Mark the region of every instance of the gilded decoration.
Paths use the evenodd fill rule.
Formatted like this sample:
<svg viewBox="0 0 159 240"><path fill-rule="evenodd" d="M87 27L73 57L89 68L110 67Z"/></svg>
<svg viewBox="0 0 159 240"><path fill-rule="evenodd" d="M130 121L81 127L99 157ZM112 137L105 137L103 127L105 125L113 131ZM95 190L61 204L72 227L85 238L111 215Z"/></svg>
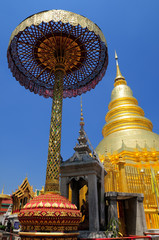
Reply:
<svg viewBox="0 0 159 240"><path fill-rule="evenodd" d="M80 211L76 208L74 204L70 203L67 199L63 197L58 194L52 194L50 193L42 195L36 197L29 202L31 203L26 204L26 207L21 210L18 216L22 226L22 231L28 231L32 226L32 230L39 231L55 231L55 228L57 228L56 232L57 231L59 231L63 226L65 231L69 229L77 230L79 222L81 221L81 215ZM35 206L36 203L36 208ZM29 204L29 209L28 207Z"/></svg>
<svg viewBox="0 0 159 240"><path fill-rule="evenodd" d="M86 28L86 27L91 31L95 32L95 34L100 36L101 39L107 46L106 41L106 40L102 32L96 24L95 24L87 18L83 16L76 14L75 13L63 10L52 10L48 11L44 11L40 13L34 15L26 19L20 24L18 26L13 32L10 39L9 46L13 39L17 34L33 24L37 26L43 21L44 22L49 22L51 21L58 22L60 21L64 23L68 23L68 22L73 26L81 25L82 28Z"/></svg>
<svg viewBox="0 0 159 240"><path fill-rule="evenodd" d="M47 202L44 206L48 208L52 207L51 206L51 204Z"/></svg>
<svg viewBox="0 0 159 240"><path fill-rule="evenodd" d="M32 225L27 225L29 226L22 226L22 231L27 232L31 231L29 230L35 231L44 232L42 231L53 232L69 231L77 231L78 229L78 227L76 226L69 226L69 227L64 225L64 226L48 225L43 226L43 225L38 226L34 225L36 226ZM66 222L62 224L67 224L67 222Z"/></svg>
<svg viewBox="0 0 159 240"><path fill-rule="evenodd" d="M58 237L52 237L54 238L49 237L50 240L65 240L63 239L68 240L77 240L77 237L62 237L56 236ZM24 237L23 235L23 240L30 240L30 237ZM36 239L34 236L34 240L39 240L38 236ZM41 238L41 240L46 240L46 236L45 238Z"/></svg>
<svg viewBox="0 0 159 240"><path fill-rule="evenodd" d="M57 203L53 203L52 206L53 207L57 208L58 206L58 204Z"/></svg>

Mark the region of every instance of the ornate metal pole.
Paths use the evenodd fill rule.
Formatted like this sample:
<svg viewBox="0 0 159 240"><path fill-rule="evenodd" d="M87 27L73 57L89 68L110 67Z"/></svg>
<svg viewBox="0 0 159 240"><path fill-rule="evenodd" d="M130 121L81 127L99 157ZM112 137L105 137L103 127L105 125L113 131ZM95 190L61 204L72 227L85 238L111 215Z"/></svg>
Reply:
<svg viewBox="0 0 159 240"><path fill-rule="evenodd" d="M98 26L88 19L80 15L63 10L51 10L38 13L33 15L21 22L13 32L10 39L7 54L9 67L17 81L28 90L46 98L50 97L53 98L51 118L49 143L46 175L45 190L46 194L37 196L28 203L20 212L19 217L22 227L21 237L25 240L31 237L37 239L50 237L64 239L68 238L73 240L77 239L77 227L81 218L81 213L65 198L59 194L59 180L60 158L61 136L62 106L63 98L69 97L74 97L90 90L95 87L104 75L108 64L108 57L106 39ZM67 231L73 231L70 235Z"/></svg>
<svg viewBox="0 0 159 240"><path fill-rule="evenodd" d="M52 112L51 113L50 134L49 139L48 156L46 173L45 192L60 192L59 185L59 179L60 159L61 138L61 131L62 113L63 93L63 84L64 72L64 68L58 67L55 72L55 82L53 92Z"/></svg>

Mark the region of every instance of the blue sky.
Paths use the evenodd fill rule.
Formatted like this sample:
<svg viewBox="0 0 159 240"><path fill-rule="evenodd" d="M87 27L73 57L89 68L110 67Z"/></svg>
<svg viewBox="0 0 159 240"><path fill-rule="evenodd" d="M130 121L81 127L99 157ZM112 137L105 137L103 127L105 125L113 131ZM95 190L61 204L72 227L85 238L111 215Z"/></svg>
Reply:
<svg viewBox="0 0 159 240"><path fill-rule="evenodd" d="M51 107L52 101L31 93L20 85L13 77L8 67L6 55L10 36L19 23L29 16L40 11L54 9L62 9L70 11L86 16L100 27L104 34L108 45L109 62L106 74L100 83L92 90L83 95L83 108L85 123L85 129L94 149L102 139L102 128L105 123L105 116L107 111L116 71L114 55L115 48L119 58L119 63L120 69L128 84L131 88L134 95L145 112L145 116L151 120L154 126L154 132L159 133L159 113L158 109L159 101L158 94L159 96L159 0L153 0L85 0L75 1L71 0L62 0L58 1L50 0L30 0L24 1L16 0L12 1L6 0L1 3L0 26L1 31L0 44L0 87L1 91L0 98L0 192L4 184L4 193L13 193L27 175L30 183L34 188L41 188L45 183L45 178L49 133ZM80 117L80 97L64 99L63 106L62 133L62 142L61 153L64 160L72 156L74 147L77 141Z"/></svg>

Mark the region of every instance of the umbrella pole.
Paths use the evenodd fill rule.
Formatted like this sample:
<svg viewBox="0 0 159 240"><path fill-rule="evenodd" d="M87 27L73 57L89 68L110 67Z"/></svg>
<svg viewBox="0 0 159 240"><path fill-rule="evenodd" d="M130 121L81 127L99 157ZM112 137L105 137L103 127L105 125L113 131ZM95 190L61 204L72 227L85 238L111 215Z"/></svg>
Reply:
<svg viewBox="0 0 159 240"><path fill-rule="evenodd" d="M46 175L45 188L45 192L49 192L60 193L59 181L60 165L60 161L61 137L61 133L62 113L63 93L63 84L64 74L64 69L60 67L59 69L57 66L55 73L55 81L53 89L53 98L51 115L50 132L49 140L48 155L47 164Z"/></svg>

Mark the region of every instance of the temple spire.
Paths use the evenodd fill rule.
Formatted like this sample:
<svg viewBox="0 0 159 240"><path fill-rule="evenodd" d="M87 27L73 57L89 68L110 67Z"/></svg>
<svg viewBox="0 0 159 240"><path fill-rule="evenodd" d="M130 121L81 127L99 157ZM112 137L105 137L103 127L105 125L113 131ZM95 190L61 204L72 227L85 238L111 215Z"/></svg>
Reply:
<svg viewBox="0 0 159 240"><path fill-rule="evenodd" d="M81 110L80 125L81 127L80 128L78 140L78 145L77 143L74 149L76 151L81 154L83 154L87 152L88 153L92 152L91 151L87 143L86 135L84 129L84 120L83 115L82 100L82 95L81 98Z"/></svg>
<svg viewBox="0 0 159 240"><path fill-rule="evenodd" d="M127 84L124 77L122 75L120 71L119 65L118 62L118 57L116 51L115 52L116 66L116 76L114 86L116 86L122 84L126 85Z"/></svg>
<svg viewBox="0 0 159 240"><path fill-rule="evenodd" d="M80 126L84 126L84 122L83 113L82 100L82 95L81 98L81 115L80 122Z"/></svg>

